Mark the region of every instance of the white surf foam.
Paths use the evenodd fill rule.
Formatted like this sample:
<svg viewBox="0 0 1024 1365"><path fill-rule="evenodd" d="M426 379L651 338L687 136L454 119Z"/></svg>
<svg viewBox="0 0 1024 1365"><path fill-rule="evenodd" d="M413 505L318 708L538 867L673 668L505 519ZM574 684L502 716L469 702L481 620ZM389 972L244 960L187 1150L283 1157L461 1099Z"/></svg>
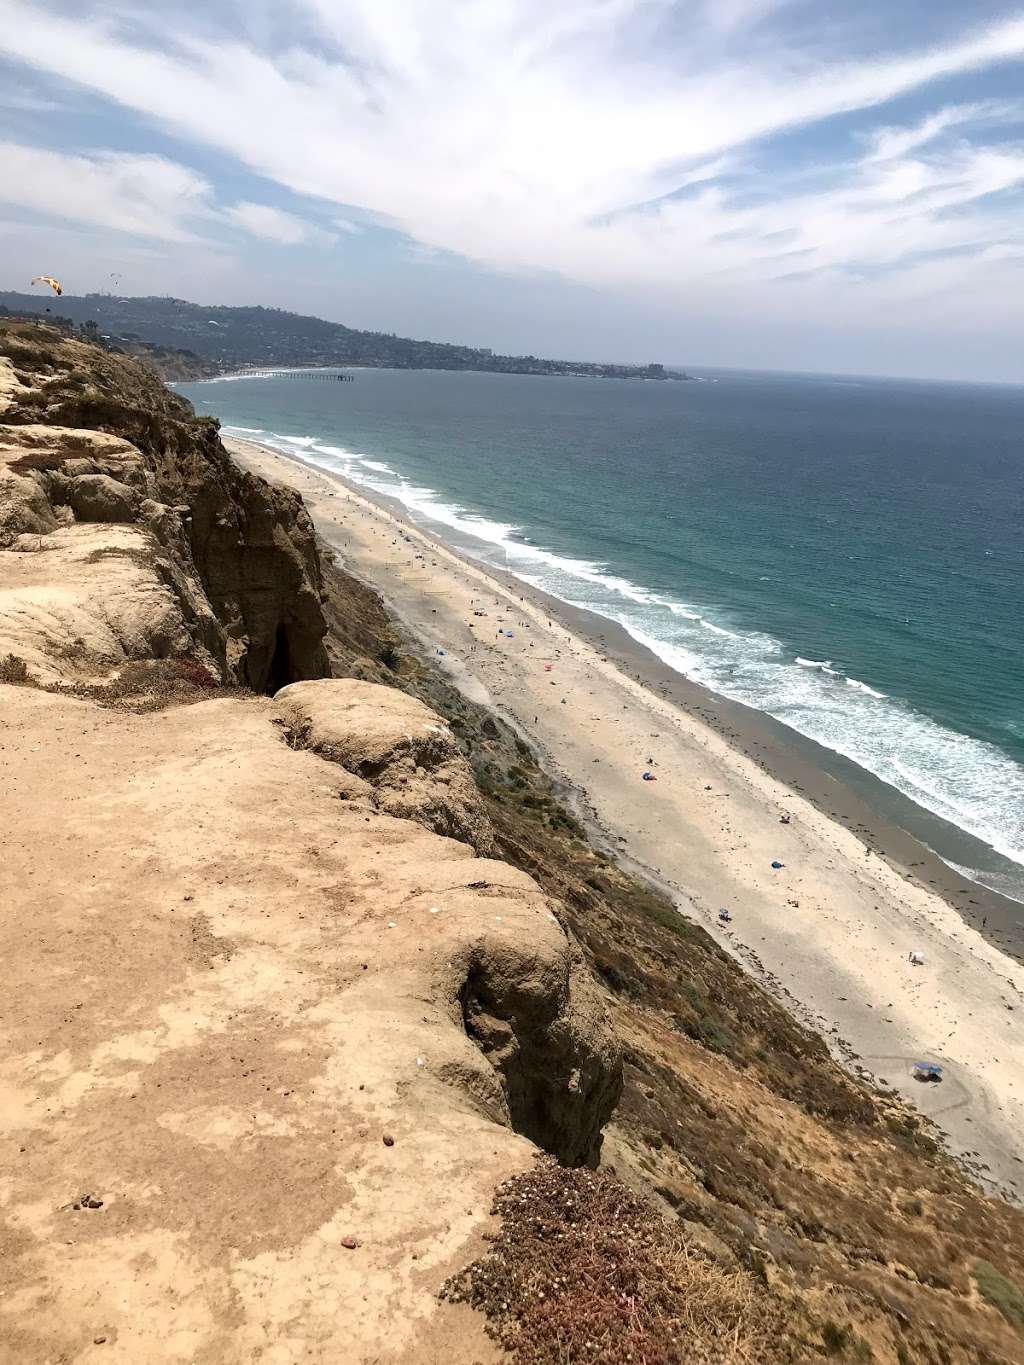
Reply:
<svg viewBox="0 0 1024 1365"><path fill-rule="evenodd" d="M670 667L719 694L765 712L809 738L855 762L926 809L960 827L1011 860L1024 865L1024 770L996 747L952 731L826 660L789 655L778 641L765 633L731 628L694 604L673 601L612 571L606 564L556 552L528 541L517 526L485 517L443 498L436 490L411 483L384 462L306 437L278 437L310 461L343 471L348 479L401 502L414 515L473 539L479 557L553 596L617 622Z"/></svg>
<svg viewBox="0 0 1024 1365"><path fill-rule="evenodd" d="M803 668L815 669L827 675L835 677L840 675L838 670L833 667L831 660L811 660L796 656L795 663Z"/></svg>
<svg viewBox="0 0 1024 1365"><path fill-rule="evenodd" d="M878 699L884 699L886 694L871 688L870 686L855 678L848 676L844 680L847 686L854 688Z"/></svg>
<svg viewBox="0 0 1024 1365"><path fill-rule="evenodd" d="M322 443L317 443L311 448L319 454L331 456L341 460L361 460L365 457L357 452L352 451L346 448Z"/></svg>

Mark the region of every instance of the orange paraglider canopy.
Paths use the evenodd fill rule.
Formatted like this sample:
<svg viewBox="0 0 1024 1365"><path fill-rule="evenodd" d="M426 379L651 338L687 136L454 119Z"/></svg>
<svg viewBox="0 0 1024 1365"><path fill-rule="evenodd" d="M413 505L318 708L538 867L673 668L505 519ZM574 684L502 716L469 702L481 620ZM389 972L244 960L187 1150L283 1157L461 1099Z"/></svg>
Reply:
<svg viewBox="0 0 1024 1365"><path fill-rule="evenodd" d="M53 277L46 275L40 275L32 279L31 284L43 283L49 286L57 296L61 296L63 292L63 288L60 282Z"/></svg>

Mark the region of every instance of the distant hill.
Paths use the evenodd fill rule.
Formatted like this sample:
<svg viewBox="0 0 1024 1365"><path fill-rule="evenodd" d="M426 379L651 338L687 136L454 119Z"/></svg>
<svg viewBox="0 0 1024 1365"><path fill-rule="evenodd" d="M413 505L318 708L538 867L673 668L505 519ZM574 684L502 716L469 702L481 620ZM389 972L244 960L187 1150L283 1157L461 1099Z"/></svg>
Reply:
<svg viewBox="0 0 1024 1365"><path fill-rule="evenodd" d="M496 354L489 349L404 338L393 334L360 330L314 317L263 307L202 306L181 299L151 297L129 298L103 294L48 299L35 293L0 292L0 304L12 311L39 314L50 308L50 321L59 315L78 325L96 323L96 333L127 349L144 342L147 360L169 378L197 377L256 365L351 365L416 369L468 370L537 375L568 375L624 379L684 379L689 377L658 364L639 366L582 362ZM195 358L194 374L179 373L188 369L187 355ZM168 353L165 364L155 347Z"/></svg>

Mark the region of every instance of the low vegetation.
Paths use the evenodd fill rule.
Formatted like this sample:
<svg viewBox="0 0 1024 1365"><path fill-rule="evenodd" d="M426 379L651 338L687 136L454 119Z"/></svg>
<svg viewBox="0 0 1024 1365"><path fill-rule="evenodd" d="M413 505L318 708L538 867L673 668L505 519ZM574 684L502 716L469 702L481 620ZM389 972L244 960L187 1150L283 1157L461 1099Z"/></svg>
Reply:
<svg viewBox="0 0 1024 1365"><path fill-rule="evenodd" d="M990 1263L986 1261L979 1261L974 1268L973 1275L979 1292L986 1302L999 1311L1009 1322L1024 1329L1024 1292L1017 1285Z"/></svg>
<svg viewBox="0 0 1024 1365"><path fill-rule="evenodd" d="M452 1286L486 1312L497 1336L519 1362L600 1365L664 1361L874 1361L881 1365L1012 1365L1024 1358L1024 1329L999 1305L1016 1302L992 1274L985 1281L1000 1303L975 1287L979 1261L1004 1267L997 1275L1024 1276L1024 1213L987 1197L948 1160L916 1113L892 1097L874 1091L836 1064L821 1037L804 1028L655 887L628 872L587 833L527 742L490 711L469 701L403 639L376 594L330 564L324 551L332 670L406 689L446 716L477 776L502 856L540 881L607 992L608 1009L625 1048L624 1092L607 1134L603 1156L622 1184L592 1186L581 1173L544 1172L498 1197L503 1229L493 1251ZM546 1200L559 1210L583 1192L602 1216L631 1190L641 1195L646 1217L667 1220L666 1243L703 1285L714 1283L723 1323L736 1334L734 1355L695 1326L677 1358L667 1327L656 1350L648 1337L624 1338L613 1298L590 1303L562 1294L542 1312L529 1308L528 1260L547 1256L518 1210ZM594 1248L583 1225L556 1242L555 1273L579 1281ZM786 1326L763 1341L748 1333L748 1295L770 1322L782 1304ZM664 1308L660 1297L637 1309L649 1328ZM632 1272L605 1265L606 1287ZM612 1259L629 1251L624 1242L601 1243ZM598 1348L584 1347L600 1324L608 1337ZM667 1316L688 1322L678 1304Z"/></svg>
<svg viewBox="0 0 1024 1365"><path fill-rule="evenodd" d="M550 1158L539 1158L530 1170L505 1182L497 1191L492 1211L502 1221L487 1253L446 1284L443 1294L452 1301L468 1303L487 1314L489 1331L519 1365L561 1365L565 1362L601 1361L611 1365L731 1365L783 1359L776 1346L789 1325L783 1302L761 1279L739 1266L723 1267L709 1252L690 1246L679 1224L669 1222L607 1171L564 1170Z"/></svg>
<svg viewBox="0 0 1024 1365"><path fill-rule="evenodd" d="M92 701L105 708L141 714L163 710L169 707L189 704L209 699L212 691L222 696L251 695L246 689L223 686L204 664L188 658L168 660L147 660L131 661L122 667L106 682L100 684L84 683L47 685L45 691Z"/></svg>
<svg viewBox="0 0 1024 1365"><path fill-rule="evenodd" d="M0 657L0 683L23 685L30 683L30 676L26 661L12 653Z"/></svg>
<svg viewBox="0 0 1024 1365"><path fill-rule="evenodd" d="M487 709L469 701L402 636L375 593L337 568L324 551L324 575L305 596L324 603L331 671L403 689L445 716L476 776L501 857L535 877L598 982L625 1057L623 1097L607 1130L600 1172L565 1170L544 1159L496 1194L499 1225L489 1251L450 1283L448 1293L484 1312L496 1338L520 1365L673 1365L677 1361L751 1362L874 1361L881 1365L1013 1365L1024 1357L1024 1213L985 1196L948 1160L913 1110L863 1084L834 1063L822 1039L794 1019L658 889L624 868L545 770L527 739ZM227 479L214 423L195 422L175 397L135 371L124 384L114 357L98 352L89 386L68 385L51 332L26 322L7 329L11 347L42 348L32 363L54 372L46 397L48 420L65 427L98 427L132 439L146 454L170 504L182 501L177 484L191 460ZM226 694L218 679L198 658L127 663L107 683L56 690L138 713ZM194 554L218 551L207 578L213 594L238 532L196 498ZM0 656L0 682L35 686L25 658ZM274 692L289 670L273 666L269 636L258 691ZM270 513L299 525L294 508L284 502ZM288 647L318 661L298 634ZM241 568L231 594L244 596L249 586ZM35 420L19 399L17 421ZM241 504L246 487L229 485Z"/></svg>

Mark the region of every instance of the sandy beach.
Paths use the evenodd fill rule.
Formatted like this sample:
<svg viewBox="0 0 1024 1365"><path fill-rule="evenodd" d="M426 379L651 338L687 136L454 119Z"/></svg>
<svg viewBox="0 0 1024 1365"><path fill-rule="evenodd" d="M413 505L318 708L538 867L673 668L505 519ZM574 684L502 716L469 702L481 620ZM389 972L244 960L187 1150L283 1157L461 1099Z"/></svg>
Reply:
<svg viewBox="0 0 1024 1365"><path fill-rule="evenodd" d="M1017 1199L1024 1197L1024 968L998 946L1020 949L1013 935L1018 916L1004 902L965 882L908 836L873 825L869 811L838 784L815 774L798 755L785 759L785 741L765 730L757 755L715 700L666 669L649 669L608 622L582 632L570 609L552 604L514 580L486 570L337 477L251 442L225 441L241 464L302 492L319 531L346 569L374 586L422 647L475 699L489 701L531 738L609 844L668 887L682 910L699 921L805 1021L822 1032L837 1055L908 1097L948 1135L949 1146L989 1185ZM942 1064L941 1084L921 1084L910 1076L918 1058ZM722 906L732 913L728 925L718 921ZM910 952L923 953L923 965L912 965Z"/></svg>

